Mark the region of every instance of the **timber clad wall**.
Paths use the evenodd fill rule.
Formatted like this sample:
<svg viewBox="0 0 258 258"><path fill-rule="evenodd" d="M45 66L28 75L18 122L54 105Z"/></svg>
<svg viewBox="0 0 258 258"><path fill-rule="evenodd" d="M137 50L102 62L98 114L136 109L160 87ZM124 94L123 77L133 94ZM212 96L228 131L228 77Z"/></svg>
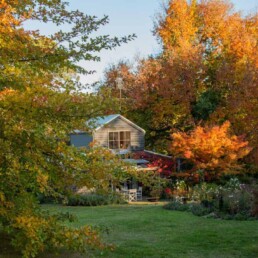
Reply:
<svg viewBox="0 0 258 258"><path fill-rule="evenodd" d="M109 132L122 131L130 131L131 133L131 150L144 150L144 144L145 146L144 139L144 133L140 130L124 121L121 117L116 118L116 119L94 132L93 136L93 140L99 145L108 148L108 144Z"/></svg>

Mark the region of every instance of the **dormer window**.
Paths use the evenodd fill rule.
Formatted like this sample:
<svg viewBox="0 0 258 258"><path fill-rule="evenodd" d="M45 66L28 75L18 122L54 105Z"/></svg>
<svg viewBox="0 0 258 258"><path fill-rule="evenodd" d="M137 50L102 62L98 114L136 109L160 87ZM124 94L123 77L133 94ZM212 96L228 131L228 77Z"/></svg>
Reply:
<svg viewBox="0 0 258 258"><path fill-rule="evenodd" d="M116 131L112 132L109 132L109 149L127 149L130 147L131 143L131 132L129 131Z"/></svg>

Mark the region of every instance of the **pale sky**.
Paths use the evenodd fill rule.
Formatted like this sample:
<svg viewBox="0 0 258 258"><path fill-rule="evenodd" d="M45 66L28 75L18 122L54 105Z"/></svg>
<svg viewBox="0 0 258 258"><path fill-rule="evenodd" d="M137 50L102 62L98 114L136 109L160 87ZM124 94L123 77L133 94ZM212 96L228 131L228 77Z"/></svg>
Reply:
<svg viewBox="0 0 258 258"><path fill-rule="evenodd" d="M111 22L98 31L101 34L108 34L112 36L124 36L134 33L138 36L135 40L111 51L103 51L100 53L101 61L97 63L95 62L81 62L81 65L85 67L89 70L96 70L95 75L89 75L85 77L81 77L82 82L87 83L92 83L102 79L104 70L106 68L112 63L116 63L120 60L126 59L132 62L135 56L145 57L152 54L156 54L160 51L160 47L157 42L156 37L152 35L153 21L156 13L160 11L163 0L69 0L71 9L78 9L88 14L100 17L104 15L108 15ZM235 6L236 11L241 10L245 15L258 9L258 0L231 0ZM29 24L29 27L39 29L42 33L47 35L52 32L52 28L46 28L46 26Z"/></svg>

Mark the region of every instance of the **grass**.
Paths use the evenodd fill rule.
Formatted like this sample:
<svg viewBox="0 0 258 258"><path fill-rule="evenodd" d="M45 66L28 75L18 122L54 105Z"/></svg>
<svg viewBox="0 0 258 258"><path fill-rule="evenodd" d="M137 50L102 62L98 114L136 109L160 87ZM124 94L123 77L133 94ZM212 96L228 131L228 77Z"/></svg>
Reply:
<svg viewBox="0 0 258 258"><path fill-rule="evenodd" d="M53 212L65 212L69 211L77 216L78 220L71 225L75 227L87 224L104 226L110 228L110 233L104 237L107 242L113 243L117 246L114 252L107 252L103 254L97 254L97 257L102 257L115 258L119 257L128 258L144 257L171 258L175 257L180 258L188 257L195 258L221 258L258 257L258 221L230 221L209 219L195 216L189 213L165 210L159 205L134 205L112 206L88 207L65 207L54 205L46 205L43 207ZM57 256L61 258L68 257L75 258L88 256L73 255L65 253ZM0 258L18 258L18 256L6 253L1 255L0 251ZM46 254L40 257L56 257Z"/></svg>

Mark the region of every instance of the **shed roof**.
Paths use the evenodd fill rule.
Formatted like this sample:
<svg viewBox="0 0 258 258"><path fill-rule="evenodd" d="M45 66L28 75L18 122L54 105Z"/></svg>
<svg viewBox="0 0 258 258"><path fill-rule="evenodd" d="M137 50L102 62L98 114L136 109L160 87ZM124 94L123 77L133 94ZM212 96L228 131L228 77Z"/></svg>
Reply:
<svg viewBox="0 0 258 258"><path fill-rule="evenodd" d="M88 126L92 127L95 131L99 130L99 129L108 124L114 120L118 118L120 118L137 129L145 133L145 130L140 127L131 121L122 116L123 115L117 114L114 114L110 115L93 118L91 119L86 122Z"/></svg>
<svg viewBox="0 0 258 258"><path fill-rule="evenodd" d="M119 114L114 114L112 115L102 116L90 119L87 123L92 123L97 127L95 128L97 131L98 127L100 127L109 123L118 117L119 117Z"/></svg>

